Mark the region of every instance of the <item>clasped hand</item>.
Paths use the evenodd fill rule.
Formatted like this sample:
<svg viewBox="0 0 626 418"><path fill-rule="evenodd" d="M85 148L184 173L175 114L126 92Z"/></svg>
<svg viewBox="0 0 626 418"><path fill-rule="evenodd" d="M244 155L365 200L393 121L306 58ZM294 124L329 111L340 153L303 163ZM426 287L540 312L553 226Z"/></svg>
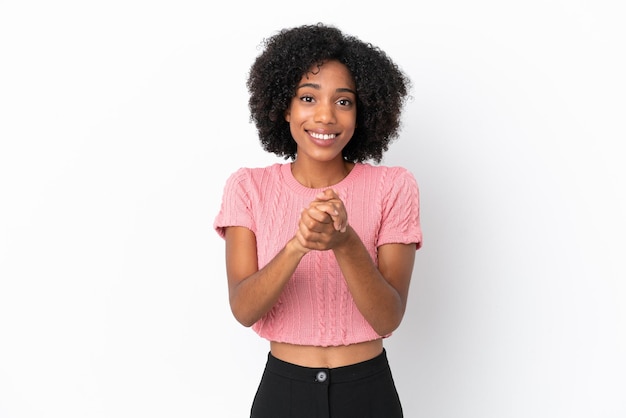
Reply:
<svg viewBox="0 0 626 418"><path fill-rule="evenodd" d="M315 200L310 203L309 207L302 210L298 227L296 234L296 238L299 243L306 251L313 250L328 250L333 248L338 245L346 239L346 232L348 225L347 213L344 204L335 191L331 189L328 189L317 195Z"/></svg>

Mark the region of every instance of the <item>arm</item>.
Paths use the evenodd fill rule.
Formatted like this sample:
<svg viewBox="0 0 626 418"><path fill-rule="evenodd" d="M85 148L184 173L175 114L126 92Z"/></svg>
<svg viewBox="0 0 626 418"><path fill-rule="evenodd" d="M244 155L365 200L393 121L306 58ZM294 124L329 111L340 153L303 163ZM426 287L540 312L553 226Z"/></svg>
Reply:
<svg viewBox="0 0 626 418"><path fill-rule="evenodd" d="M378 269L357 234L349 227L349 232L345 243L333 248L337 260L356 305L361 313L379 335L386 335L392 332L400 325L405 311L410 281L414 264L415 244L387 244L378 248Z"/></svg>
<svg viewBox="0 0 626 418"><path fill-rule="evenodd" d="M244 326L251 326L273 307L297 266L307 250L303 249L294 238L264 267L258 270L256 239L254 233L245 227L228 227L225 232L226 248L226 267L228 280L229 300L232 312L236 319Z"/></svg>
<svg viewBox="0 0 626 418"><path fill-rule="evenodd" d="M387 335L399 326L404 315L415 255L415 244L388 244L378 247L378 268L372 259L360 238L348 224L347 217L343 203L331 189L322 194L303 215L301 225L306 225L299 232L304 246L319 250L331 249L334 253L356 305L362 314L379 335Z"/></svg>
<svg viewBox="0 0 626 418"><path fill-rule="evenodd" d="M268 264L259 270L255 235L249 228L238 226L232 226L225 229L226 253L226 266L228 282L229 300L232 312L236 319L244 326L251 326L274 306L302 258L307 252L313 249L322 249L327 244L317 242L318 235L328 228L333 228L333 221L339 231L345 231L345 213L335 212L327 202L323 208L334 215L335 220L327 213L322 210L318 210L313 203L308 209L302 209L300 222L294 236Z"/></svg>

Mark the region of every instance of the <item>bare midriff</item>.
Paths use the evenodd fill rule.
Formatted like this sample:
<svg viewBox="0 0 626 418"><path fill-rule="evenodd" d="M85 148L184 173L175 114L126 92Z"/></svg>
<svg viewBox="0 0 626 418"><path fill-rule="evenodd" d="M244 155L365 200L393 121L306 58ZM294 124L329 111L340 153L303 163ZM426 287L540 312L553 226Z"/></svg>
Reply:
<svg viewBox="0 0 626 418"><path fill-rule="evenodd" d="M281 360L294 364L306 367L314 367L332 368L345 366L354 364L371 359L382 353L383 347L382 339L375 340L344 346L335 346L325 347L296 345L285 343L275 342L271 342L270 346L272 355Z"/></svg>

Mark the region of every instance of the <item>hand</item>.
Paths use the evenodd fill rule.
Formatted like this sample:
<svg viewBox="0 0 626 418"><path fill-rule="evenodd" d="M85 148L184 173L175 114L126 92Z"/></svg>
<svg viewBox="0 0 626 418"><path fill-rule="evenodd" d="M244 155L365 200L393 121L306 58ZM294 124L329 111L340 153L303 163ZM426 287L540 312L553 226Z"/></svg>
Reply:
<svg viewBox="0 0 626 418"><path fill-rule="evenodd" d="M310 203L309 207L302 210L297 232L295 237L300 245L308 252L310 250L328 250L333 248L342 242L347 237L344 233L347 229L347 213L342 201L334 191L329 189L324 192L319 194L314 201Z"/></svg>
<svg viewBox="0 0 626 418"><path fill-rule="evenodd" d="M317 208L327 213L333 221L333 224L336 230L342 232L346 231L348 223L348 218L346 210L342 200L341 200L336 192L332 189L328 189L316 195L316 200L312 204L318 203Z"/></svg>

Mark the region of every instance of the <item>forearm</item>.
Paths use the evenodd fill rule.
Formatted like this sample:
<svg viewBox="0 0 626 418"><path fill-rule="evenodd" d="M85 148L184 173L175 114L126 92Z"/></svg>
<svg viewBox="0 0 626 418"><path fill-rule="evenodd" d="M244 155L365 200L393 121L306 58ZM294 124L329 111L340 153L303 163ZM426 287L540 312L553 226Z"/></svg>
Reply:
<svg viewBox="0 0 626 418"><path fill-rule="evenodd" d="M251 326L256 322L275 305L285 286L293 274L304 254L293 242L293 239L264 267L232 285L229 290L231 311L238 321L245 326Z"/></svg>
<svg viewBox="0 0 626 418"><path fill-rule="evenodd" d="M398 291L387 281L375 264L360 238L352 228L348 227L345 233L349 234L341 245L333 249L336 258L355 303L360 312L379 335L387 335L399 326L405 311L405 302Z"/></svg>

